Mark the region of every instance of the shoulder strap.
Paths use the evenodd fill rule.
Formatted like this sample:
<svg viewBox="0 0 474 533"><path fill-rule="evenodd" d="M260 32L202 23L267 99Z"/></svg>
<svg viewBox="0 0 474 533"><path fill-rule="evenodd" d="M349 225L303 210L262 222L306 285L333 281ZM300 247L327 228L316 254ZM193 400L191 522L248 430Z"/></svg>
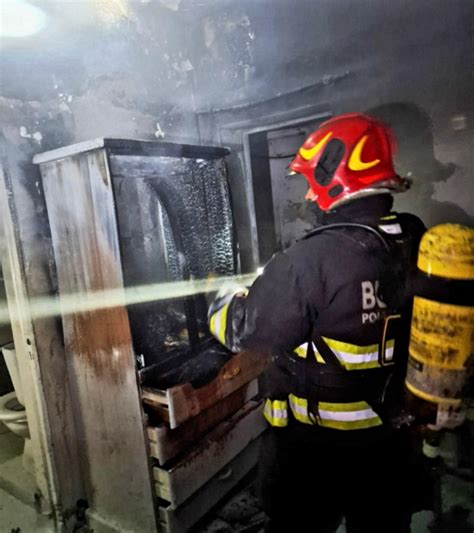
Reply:
<svg viewBox="0 0 474 533"><path fill-rule="evenodd" d="M391 248L387 241L380 232L371 226L357 223L333 223L335 224L323 225L313 230L304 236L301 240L306 240L324 231L331 229L354 228L364 229L377 237L382 244L386 252L390 252ZM344 368L334 353L321 336L316 336L314 339L314 344L328 365L334 370L336 369L345 372ZM312 348L311 339L308 343L308 351L310 351L307 356L307 361L313 361L316 363Z"/></svg>
<svg viewBox="0 0 474 533"><path fill-rule="evenodd" d="M301 240L305 240L310 238L317 234L330 229L349 228L357 228L364 229L370 232L376 236L383 245L386 251L390 251L390 247L385 238L381 234L380 232L371 226L363 224L355 223L333 223L335 224L324 225L317 228L313 230L304 236Z"/></svg>

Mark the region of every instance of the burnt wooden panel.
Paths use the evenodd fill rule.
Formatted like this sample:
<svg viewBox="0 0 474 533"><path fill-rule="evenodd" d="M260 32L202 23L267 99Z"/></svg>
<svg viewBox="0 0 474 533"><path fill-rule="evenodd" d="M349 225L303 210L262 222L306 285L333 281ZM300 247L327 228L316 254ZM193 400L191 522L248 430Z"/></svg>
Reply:
<svg viewBox="0 0 474 533"><path fill-rule="evenodd" d="M56 317L36 318L30 311L30 299L54 293L57 287L52 257L53 253L44 197L38 169L25 161L8 141L2 143L2 164L0 168L0 229L3 233L2 244L6 249L2 251L3 274L14 338L23 386L30 433L33 443L36 487L29 488L31 496L36 491L39 496L37 502L42 512L50 512L53 520L67 524L78 499L85 497L82 478L70 384L64 350L61 323Z"/></svg>
<svg viewBox="0 0 474 533"><path fill-rule="evenodd" d="M210 480L195 493L182 505L176 508L171 506L159 508L160 524L164 533L181 533L189 531L207 513L256 466L258 458L258 451L261 438L257 438L247 446L230 462Z"/></svg>
<svg viewBox="0 0 474 533"><path fill-rule="evenodd" d="M78 412L77 419L81 449L83 450L87 497L94 513L126 530L141 531L154 531L156 526L147 446L130 331L127 313L124 304L115 307L82 312L62 313L66 353L73 380L73 393ZM79 303L97 291L122 288L123 284L112 189L105 152L98 150L41 164L56 263L60 297L76 294Z"/></svg>
<svg viewBox="0 0 474 533"><path fill-rule="evenodd" d="M155 427L148 427L148 434L150 441L150 448L151 456L159 460L160 464L164 464L171 459L188 448L194 443L200 439L215 426L233 414L249 400L255 397L258 392L258 383L256 379L239 389L221 401L215 404L187 422L172 431L166 424Z"/></svg>
<svg viewBox="0 0 474 533"><path fill-rule="evenodd" d="M215 379L205 386L196 389L189 383L182 384L163 391L158 391L148 387L143 387L142 392L143 401L148 405L156 407L162 405L166 406L169 412L169 422L172 430L184 422L197 415L217 402L221 400L261 374L268 364L268 358L265 354L252 352L243 352L236 355L222 367Z"/></svg>
<svg viewBox="0 0 474 533"><path fill-rule="evenodd" d="M168 470L157 467L153 469L156 482L156 490L159 497L170 502L174 508L180 505L222 469L251 442L259 436L265 428L266 424L261 411L261 404L250 400L245 406L229 419L220 424L204 439L197 444L194 449L175 465Z"/></svg>

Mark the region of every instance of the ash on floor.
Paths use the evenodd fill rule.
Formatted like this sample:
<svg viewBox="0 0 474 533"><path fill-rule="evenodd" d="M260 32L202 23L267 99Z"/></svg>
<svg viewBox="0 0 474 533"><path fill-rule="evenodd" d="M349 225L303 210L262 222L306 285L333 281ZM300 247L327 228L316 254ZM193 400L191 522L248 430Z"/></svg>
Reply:
<svg viewBox="0 0 474 533"><path fill-rule="evenodd" d="M255 487L255 475L253 475L251 480L246 480L246 485L223 504L214 511L207 521L202 523L195 529L195 533L257 533L263 530L264 515L257 497Z"/></svg>
<svg viewBox="0 0 474 533"><path fill-rule="evenodd" d="M411 533L474 533L474 485L471 481L447 474L442 477L442 499L443 515L436 521L432 511L421 511L412 516ZM255 492L255 478L247 481L246 486L215 510L207 520L199 525L194 529L194 533L263 533L264 516ZM345 533L345 527L342 523L336 533Z"/></svg>

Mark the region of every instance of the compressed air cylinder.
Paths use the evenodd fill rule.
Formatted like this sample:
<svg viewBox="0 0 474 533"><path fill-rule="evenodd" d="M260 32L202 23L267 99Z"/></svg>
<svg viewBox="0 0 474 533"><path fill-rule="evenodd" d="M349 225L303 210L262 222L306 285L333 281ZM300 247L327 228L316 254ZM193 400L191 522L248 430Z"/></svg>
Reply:
<svg viewBox="0 0 474 533"><path fill-rule="evenodd" d="M405 385L409 392L417 401L413 402L424 414L431 412L431 422L440 428L456 427L461 424L464 418L463 397L473 364L474 328L474 308L472 304L472 293L474 277L474 230L455 224L442 224L428 230L421 240L418 258L418 268L424 289L414 299L409 348L409 359Z"/></svg>

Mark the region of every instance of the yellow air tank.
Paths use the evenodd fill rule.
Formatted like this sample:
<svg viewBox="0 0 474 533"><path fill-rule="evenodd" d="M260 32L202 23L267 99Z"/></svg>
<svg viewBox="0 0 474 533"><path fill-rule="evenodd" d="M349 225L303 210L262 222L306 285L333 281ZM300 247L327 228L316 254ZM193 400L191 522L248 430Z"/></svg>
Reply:
<svg viewBox="0 0 474 533"><path fill-rule="evenodd" d="M414 299L410 337L408 366L405 384L409 392L409 403L415 410L414 414L439 429L455 427L463 422L465 414L463 407L463 396L473 365L474 327L473 287L474 275L474 230L457 224L443 224L432 228L425 233L420 244L418 259L419 278L418 293Z"/></svg>

